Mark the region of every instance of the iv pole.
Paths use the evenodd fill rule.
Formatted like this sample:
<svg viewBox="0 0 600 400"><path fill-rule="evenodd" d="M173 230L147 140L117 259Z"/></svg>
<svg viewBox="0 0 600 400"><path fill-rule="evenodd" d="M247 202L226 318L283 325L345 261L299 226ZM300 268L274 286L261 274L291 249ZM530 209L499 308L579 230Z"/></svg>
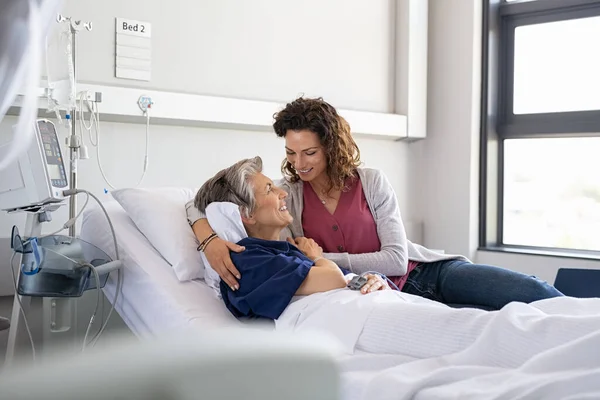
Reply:
<svg viewBox="0 0 600 400"><path fill-rule="evenodd" d="M76 98L74 104L70 112L71 124L71 132L66 144L69 148L70 157L69 174L69 189L73 190L77 188L77 178L78 174L77 170L79 155L81 144L81 138L76 135ZM77 81L76 58L76 36L79 31L84 28L88 31L92 31L92 22L87 22L83 23L79 20L75 21L70 17L65 17L59 14L57 18L57 22L69 22L71 34L72 71L74 87ZM77 212L77 200L75 194L69 197L69 219L74 218ZM76 233L76 227L73 223L69 228L69 236L75 237ZM75 89L73 93L77 93Z"/></svg>
<svg viewBox="0 0 600 400"><path fill-rule="evenodd" d="M50 332L75 337L75 329L71 329L77 324L76 304L70 298L62 298L44 297L42 301L43 327L50 327ZM15 294L19 298L14 300L5 361L5 366L13 363L22 311L25 315L30 307L32 297ZM76 98L70 111L71 125L71 131L66 143L70 150L69 183L69 189L77 189L77 165L81 144L81 139L76 133ZM76 81L76 34L84 28L88 31L92 30L91 22L83 23L58 14L57 23L68 22L70 26L72 59L73 93L77 93L75 89ZM38 236L42 231L41 223L51 220L49 212L54 210L61 205L47 205L40 208L39 212L28 213L26 224L26 232L31 237ZM74 218L77 212L76 195L71 195L69 199L69 219ZM75 237L76 232L75 223L69 227L69 236ZM44 328L43 341L49 341L51 335ZM56 315L60 315L66 320L59 324L55 321ZM18 285L19 277L16 283Z"/></svg>

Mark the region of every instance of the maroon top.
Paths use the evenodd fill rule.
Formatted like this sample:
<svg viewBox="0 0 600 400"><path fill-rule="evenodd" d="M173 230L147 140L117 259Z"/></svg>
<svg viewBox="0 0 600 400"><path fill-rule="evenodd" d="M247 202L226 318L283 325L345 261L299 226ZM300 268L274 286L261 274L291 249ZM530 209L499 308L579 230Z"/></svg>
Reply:
<svg viewBox="0 0 600 400"><path fill-rule="evenodd" d="M325 253L341 253L358 254L376 252L381 251L381 244L378 236L376 223L370 210L359 178L347 181L346 190L342 191L335 211L332 215L322 203L310 184L303 182L303 199L304 205L302 215L302 224L305 237L313 239L322 248ZM389 278L401 289L405 282L409 272L413 270L418 264L417 262L409 261L407 275Z"/></svg>

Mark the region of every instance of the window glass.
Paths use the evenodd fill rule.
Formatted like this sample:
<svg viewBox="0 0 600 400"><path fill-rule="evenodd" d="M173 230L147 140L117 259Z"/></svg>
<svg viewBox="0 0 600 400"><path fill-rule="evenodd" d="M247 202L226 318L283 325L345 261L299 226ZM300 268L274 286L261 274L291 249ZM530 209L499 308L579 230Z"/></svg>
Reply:
<svg viewBox="0 0 600 400"><path fill-rule="evenodd" d="M503 228L503 244L600 251L600 138L537 138L535 139L515 139L505 140L504 151Z"/></svg>
<svg viewBox="0 0 600 400"><path fill-rule="evenodd" d="M513 114L527 114L578 111L600 110L600 16L531 25L520 26L515 29L514 58L514 89Z"/></svg>

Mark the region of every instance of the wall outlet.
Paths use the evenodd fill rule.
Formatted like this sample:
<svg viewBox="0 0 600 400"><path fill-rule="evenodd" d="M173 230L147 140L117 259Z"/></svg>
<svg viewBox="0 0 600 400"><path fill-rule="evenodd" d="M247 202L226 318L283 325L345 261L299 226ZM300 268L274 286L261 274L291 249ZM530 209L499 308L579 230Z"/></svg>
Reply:
<svg viewBox="0 0 600 400"><path fill-rule="evenodd" d="M143 95L139 97L138 101L138 105L142 112L146 113L151 106L152 106L153 102L151 97L146 95Z"/></svg>
<svg viewBox="0 0 600 400"><path fill-rule="evenodd" d="M81 91L83 92L79 92L77 96L77 100L81 99L82 94L84 97L82 98L86 101L100 103L102 100L102 93L100 92L86 91Z"/></svg>

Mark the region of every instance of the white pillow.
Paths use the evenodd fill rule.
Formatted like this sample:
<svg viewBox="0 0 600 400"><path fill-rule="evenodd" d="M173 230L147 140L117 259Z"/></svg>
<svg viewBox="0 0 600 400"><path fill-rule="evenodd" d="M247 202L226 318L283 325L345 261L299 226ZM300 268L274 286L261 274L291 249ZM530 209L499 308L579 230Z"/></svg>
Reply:
<svg viewBox="0 0 600 400"><path fill-rule="evenodd" d="M205 211L209 223L213 230L221 239L236 243L247 237L247 233L243 225L238 206L233 203L227 202L216 202L208 205ZM202 260L206 267L204 277L206 284L216 290L220 297L220 276L210 266L203 253L201 253Z"/></svg>
<svg viewBox="0 0 600 400"><path fill-rule="evenodd" d="M198 242L187 220L185 204L194 197L196 190L188 188L162 187L164 188L129 188L116 190L111 192L116 201L120 204L134 222L137 227L173 268L177 277L181 282L204 277L204 267L200 254L197 250Z"/></svg>

